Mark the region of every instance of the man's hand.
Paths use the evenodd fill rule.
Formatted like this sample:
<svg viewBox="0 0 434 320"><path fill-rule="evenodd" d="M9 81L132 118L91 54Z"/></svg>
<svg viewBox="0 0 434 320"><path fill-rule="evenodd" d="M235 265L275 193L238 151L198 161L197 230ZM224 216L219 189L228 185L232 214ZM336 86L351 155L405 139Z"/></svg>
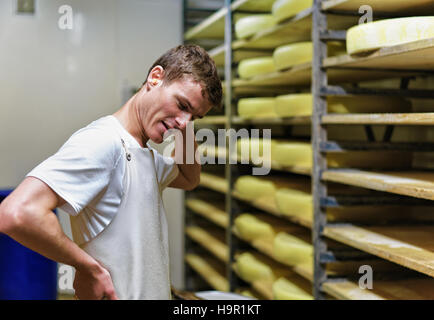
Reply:
<svg viewBox="0 0 434 320"><path fill-rule="evenodd" d="M108 271L100 265L98 263L93 270L76 270L75 278L73 285L75 292L76 297L81 300L118 300L114 288L111 277Z"/></svg>

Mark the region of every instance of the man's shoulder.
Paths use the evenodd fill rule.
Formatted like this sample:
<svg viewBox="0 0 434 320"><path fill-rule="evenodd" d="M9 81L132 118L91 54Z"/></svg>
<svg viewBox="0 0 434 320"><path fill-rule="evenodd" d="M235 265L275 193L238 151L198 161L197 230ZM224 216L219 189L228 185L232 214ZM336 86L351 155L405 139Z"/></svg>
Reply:
<svg viewBox="0 0 434 320"><path fill-rule="evenodd" d="M105 116L94 121L73 133L69 139L64 144L59 151L66 148L67 149L71 148L74 149L78 148L85 155L91 155L94 157L101 158L108 157L116 161L122 150L121 137L114 121L110 116Z"/></svg>

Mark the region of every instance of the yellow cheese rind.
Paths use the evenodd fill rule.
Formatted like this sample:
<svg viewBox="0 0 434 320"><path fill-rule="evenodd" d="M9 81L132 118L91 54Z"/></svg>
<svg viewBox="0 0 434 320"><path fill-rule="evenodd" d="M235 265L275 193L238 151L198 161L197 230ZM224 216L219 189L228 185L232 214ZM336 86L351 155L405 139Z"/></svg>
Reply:
<svg viewBox="0 0 434 320"><path fill-rule="evenodd" d="M310 193L286 188L283 188L276 191L275 196L276 204L279 211L281 214L289 216L294 216L310 218L312 215L313 206L312 208L312 196Z"/></svg>
<svg viewBox="0 0 434 320"><path fill-rule="evenodd" d="M247 79L251 78L255 76L261 75L273 72L276 70L274 65L274 61L272 57L261 57L257 58L246 59L239 62L238 71L239 76L243 79Z"/></svg>
<svg viewBox="0 0 434 320"><path fill-rule="evenodd" d="M264 263L258 259L253 255L247 252L241 254L237 258L235 264L236 271L243 280L249 282L253 282L259 280L274 280L274 275L271 267Z"/></svg>
<svg viewBox="0 0 434 320"><path fill-rule="evenodd" d="M273 254L276 260L290 266L293 266L301 264L311 263L313 258L313 249L312 245L302 240L287 233L283 232L279 232L275 237L273 241Z"/></svg>
<svg viewBox="0 0 434 320"><path fill-rule="evenodd" d="M257 14L253 15L240 19L235 25L235 34L238 39L244 39L249 37L260 31L271 27L275 25L276 21L274 17L270 14Z"/></svg>
<svg viewBox="0 0 434 320"><path fill-rule="evenodd" d="M237 154L240 156L242 161L248 160L256 165L270 163L271 159L272 146L277 142L271 139L253 138L242 138L237 141Z"/></svg>
<svg viewBox="0 0 434 320"><path fill-rule="evenodd" d="M369 96L365 96L361 97L328 97L328 112L333 113L399 113L410 112L412 109L412 105L410 101L399 97ZM275 113L280 117L304 116L308 116L312 115L312 109L313 99L311 94L291 94L275 97Z"/></svg>
<svg viewBox="0 0 434 320"><path fill-rule="evenodd" d="M275 113L280 117L305 116L310 116L312 113L312 107L313 99L311 94L290 94L288 95L277 96L275 99Z"/></svg>
<svg viewBox="0 0 434 320"><path fill-rule="evenodd" d="M263 238L272 239L275 235L273 228L270 224L260 220L253 215L249 214L242 214L233 221L241 238L248 241Z"/></svg>
<svg viewBox="0 0 434 320"><path fill-rule="evenodd" d="M275 281L272 286L273 295L275 300L313 300L313 296L302 289L293 283L282 277Z"/></svg>
<svg viewBox="0 0 434 320"><path fill-rule="evenodd" d="M382 20L358 25L351 28L347 31L347 50L348 54L356 54L376 50L383 47L393 46L434 37L434 16L429 17L412 17L392 19Z"/></svg>
<svg viewBox="0 0 434 320"><path fill-rule="evenodd" d="M308 9L312 6L313 0L277 0L273 5L272 9L272 13L279 23L280 22L297 14L304 10Z"/></svg>
<svg viewBox="0 0 434 320"><path fill-rule="evenodd" d="M248 1L240 7L241 12L242 11L247 11L264 12L271 11L273 5L275 1L276 0L254 0L252 1Z"/></svg>
<svg viewBox="0 0 434 320"><path fill-rule="evenodd" d="M252 176L242 176L237 179L234 185L234 188L243 198L251 200L257 199L258 197L265 196L274 196L276 189L274 183L268 180L262 179L257 178Z"/></svg>
<svg viewBox="0 0 434 320"><path fill-rule="evenodd" d="M275 98L259 97L261 98L248 98L240 99L238 103L238 113L241 117L246 118L269 118L276 117L275 108Z"/></svg>
<svg viewBox="0 0 434 320"><path fill-rule="evenodd" d="M296 142L275 142L271 147L272 160L283 166L291 166L312 167L312 148L310 143Z"/></svg>
<svg viewBox="0 0 434 320"><path fill-rule="evenodd" d="M313 46L312 42L301 42L279 47L275 49L273 55L275 66L277 70L282 70L293 66L299 64L310 62L312 59Z"/></svg>

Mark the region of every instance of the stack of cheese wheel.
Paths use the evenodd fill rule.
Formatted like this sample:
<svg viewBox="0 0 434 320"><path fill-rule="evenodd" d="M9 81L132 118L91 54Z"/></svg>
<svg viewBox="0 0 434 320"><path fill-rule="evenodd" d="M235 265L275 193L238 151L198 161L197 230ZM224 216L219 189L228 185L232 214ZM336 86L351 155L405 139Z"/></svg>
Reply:
<svg viewBox="0 0 434 320"><path fill-rule="evenodd" d="M397 97L374 96L350 97L328 97L328 112L333 113L392 113L396 112L399 113L410 112L412 108L411 101ZM309 93L305 93L301 94L292 94L279 96L275 98L275 113L280 117L304 116L308 116L312 115L313 105L313 96Z"/></svg>
<svg viewBox="0 0 434 320"><path fill-rule="evenodd" d="M434 37L434 16L429 17L412 17L392 19L382 20L358 25L351 28L347 31L347 52L350 54L354 54L363 53L379 49L379 48L398 45Z"/></svg>
<svg viewBox="0 0 434 320"><path fill-rule="evenodd" d="M268 258L262 255L257 253L244 252L237 256L234 266L235 269L240 278L247 282L252 282L265 280L268 281L273 281L278 277L286 275L291 272L287 268L283 268L275 262Z"/></svg>
<svg viewBox="0 0 434 320"><path fill-rule="evenodd" d="M274 63L273 57L257 57L259 58L254 58L241 60L238 66L238 72L239 76L243 79L249 79L256 76L265 74L270 73L276 71Z"/></svg>
<svg viewBox="0 0 434 320"><path fill-rule="evenodd" d="M281 277L273 283L272 288L273 296L275 300L313 300L313 296L306 290L283 277Z"/></svg>
<svg viewBox="0 0 434 320"><path fill-rule="evenodd" d="M312 245L296 237L285 232L279 232L275 237L273 243L273 255L278 261L287 265L292 266L303 264L311 264L313 260L313 249Z"/></svg>
<svg viewBox="0 0 434 320"><path fill-rule="evenodd" d="M272 13L279 23L280 22L295 15L300 12L309 8L312 6L313 0L277 0L273 5L272 9Z"/></svg>
<svg viewBox="0 0 434 320"><path fill-rule="evenodd" d="M306 42L300 42L281 46L275 49L273 55L276 70L281 70L289 68L299 64L307 63L312 61L313 53L313 43L310 41ZM338 42L328 42L328 55L333 56L345 53L345 44Z"/></svg>
<svg viewBox="0 0 434 320"><path fill-rule="evenodd" d="M275 112L275 98L271 97L261 97L257 98L244 98L239 100L238 105L238 113L241 117L246 118L274 118L277 116Z"/></svg>
<svg viewBox="0 0 434 320"><path fill-rule="evenodd" d="M296 178L290 180L281 178L273 177L264 177L244 176L240 176L236 181L234 185L235 190L239 196L247 200L254 200L258 199L262 197L270 197L274 198L276 191L281 188L288 188L305 190L309 190L310 186L308 182L304 179L294 179Z"/></svg>
<svg viewBox="0 0 434 320"><path fill-rule="evenodd" d="M258 14L254 15L248 16L241 19L235 24L235 34L238 39L244 39L249 37L255 34L260 31L271 27L276 24L276 19L270 14Z"/></svg>
<svg viewBox="0 0 434 320"><path fill-rule="evenodd" d="M411 167L412 160L413 156L411 152L391 151L348 151L350 152L332 153L327 154L327 163L329 167L346 167L369 168L407 168ZM276 141L271 146L272 160L278 164L284 166L289 166L312 167L312 146L310 143L287 141Z"/></svg>
<svg viewBox="0 0 434 320"><path fill-rule="evenodd" d="M237 153L240 157L242 163L247 163L251 162L256 165L265 164L270 164L272 155L272 146L276 141L271 139L253 138L242 138L237 141Z"/></svg>

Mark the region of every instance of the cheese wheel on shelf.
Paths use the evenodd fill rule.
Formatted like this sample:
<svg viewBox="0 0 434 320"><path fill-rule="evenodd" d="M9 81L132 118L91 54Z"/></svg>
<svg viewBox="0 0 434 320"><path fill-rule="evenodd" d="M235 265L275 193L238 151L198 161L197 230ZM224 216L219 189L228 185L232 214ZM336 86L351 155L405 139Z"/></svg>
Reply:
<svg viewBox="0 0 434 320"><path fill-rule="evenodd" d="M282 277L277 280L273 283L272 288L273 295L275 300L312 300L314 299L311 294L287 279Z"/></svg>
<svg viewBox="0 0 434 320"><path fill-rule="evenodd" d="M238 105L238 113L241 117L246 118L273 118L277 116L275 112L275 98L271 97L261 97L257 98L244 98L239 100Z"/></svg>
<svg viewBox="0 0 434 320"><path fill-rule="evenodd" d="M272 239L275 235L273 228L270 224L265 222L250 214L242 214L237 217L234 221L235 226L237 231L242 239L247 240L254 240L259 238L263 238Z"/></svg>
<svg viewBox="0 0 434 320"><path fill-rule="evenodd" d="M240 19L235 25L235 34L238 39L244 39L249 37L255 34L260 31L271 27L275 25L276 21L274 17L270 14L257 14L253 15Z"/></svg>
<svg viewBox="0 0 434 320"><path fill-rule="evenodd" d="M276 205L280 213L284 215L291 216L295 216L309 218L312 216L313 205L312 201L312 196L310 192L303 191L286 188L282 188L275 192L275 197Z"/></svg>
<svg viewBox="0 0 434 320"><path fill-rule="evenodd" d="M271 159L272 147L277 141L271 139L253 138L242 138L237 141L237 154L240 156L241 160L248 160L254 164L259 165L263 163L267 164L271 163Z"/></svg>
<svg viewBox="0 0 434 320"><path fill-rule="evenodd" d="M306 42L301 42L285 45L279 47L274 50L273 55L274 60L276 69L281 70L289 68L299 64L307 63L312 61L313 53L313 43L310 41ZM336 41L332 41L327 44L328 48L328 56L334 56L339 55L347 53L346 52L345 44L341 42Z"/></svg>
<svg viewBox="0 0 434 320"><path fill-rule="evenodd" d="M399 97L371 96L365 96L361 97L328 97L328 112L333 113L401 113L410 112L412 109L412 105L410 101ZM309 93L304 93L302 94L293 94L278 96L275 99L275 113L280 117L304 116L308 116L312 115L313 96Z"/></svg>
<svg viewBox="0 0 434 320"><path fill-rule="evenodd" d="M240 176L235 182L234 187L235 191L243 198L249 200L255 200L262 197L274 197L277 190L281 188L288 188L305 191L306 190L310 190L310 183L303 178L290 180L282 178L272 177L262 177L248 176Z"/></svg>
<svg viewBox="0 0 434 320"><path fill-rule="evenodd" d="M279 47L274 50L273 55L276 70L280 70L291 67L295 65L304 63L312 61L312 55L313 47L312 42L301 42Z"/></svg>
<svg viewBox="0 0 434 320"><path fill-rule="evenodd" d="M348 54L354 54L367 52L379 49L379 48L398 45L411 42L434 37L434 16L426 17L420 16L422 17L411 17L391 19L382 20L358 25L351 28L347 31L347 50Z"/></svg>
<svg viewBox="0 0 434 320"><path fill-rule="evenodd" d="M291 166L312 167L312 147L310 143L298 142L293 142L279 141L272 144L271 148L272 160L281 165L287 166Z"/></svg>
<svg viewBox="0 0 434 320"><path fill-rule="evenodd" d="M239 10L243 11L247 11L264 12L271 11L273 5L275 1L276 0L254 0L252 1L248 1L239 8Z"/></svg>
<svg viewBox="0 0 434 320"><path fill-rule="evenodd" d="M286 265L293 266L297 265L302 264L312 263L313 259L313 249L312 245L304 241L285 232L279 232L275 237L273 243L273 255L275 259L282 263Z"/></svg>
<svg viewBox="0 0 434 320"><path fill-rule="evenodd" d="M279 22L296 15L302 11L307 9L311 7L313 3L313 0L277 0L273 5L272 10L272 14L277 20Z"/></svg>
<svg viewBox="0 0 434 320"><path fill-rule="evenodd" d="M274 63L273 57L261 57L257 58L246 59L239 62L238 71L239 76L243 79L248 79L252 77L269 73L276 71Z"/></svg>
<svg viewBox="0 0 434 320"><path fill-rule="evenodd" d="M256 257L252 253L246 252L241 254L236 259L235 268L238 274L243 280L247 282L251 282L259 280L272 280L276 279L270 266L261 261Z"/></svg>

